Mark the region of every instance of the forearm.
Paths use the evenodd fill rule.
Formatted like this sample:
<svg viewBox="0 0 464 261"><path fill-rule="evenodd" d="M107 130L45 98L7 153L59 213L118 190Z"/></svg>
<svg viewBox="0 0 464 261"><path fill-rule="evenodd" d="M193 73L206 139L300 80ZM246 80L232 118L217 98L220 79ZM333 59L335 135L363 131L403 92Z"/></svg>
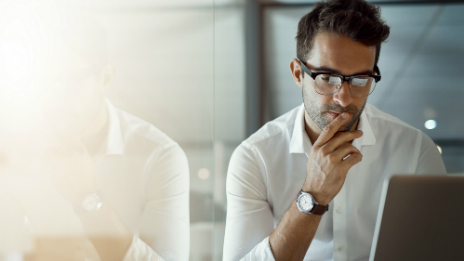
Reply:
<svg viewBox="0 0 464 261"><path fill-rule="evenodd" d="M294 201L287 211L279 224L269 237L269 241L273 255L276 261L287 260L303 260L304 257L313 239L319 225L321 219L321 215L315 215L303 213L300 212L295 202Z"/></svg>
<svg viewBox="0 0 464 261"><path fill-rule="evenodd" d="M133 235L120 220L118 216L107 202L103 202L102 207L96 212L83 213L79 214L80 219L84 228L85 233L96 249L102 261L114 261L123 260L131 244L133 237Z"/></svg>

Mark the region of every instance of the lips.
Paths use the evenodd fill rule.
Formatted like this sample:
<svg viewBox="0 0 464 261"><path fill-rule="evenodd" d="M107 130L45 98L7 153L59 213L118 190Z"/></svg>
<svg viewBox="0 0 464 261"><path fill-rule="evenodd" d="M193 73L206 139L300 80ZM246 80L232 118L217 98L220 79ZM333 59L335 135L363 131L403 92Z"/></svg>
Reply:
<svg viewBox="0 0 464 261"><path fill-rule="evenodd" d="M339 113L329 111L328 114L335 118L339 116L341 114Z"/></svg>

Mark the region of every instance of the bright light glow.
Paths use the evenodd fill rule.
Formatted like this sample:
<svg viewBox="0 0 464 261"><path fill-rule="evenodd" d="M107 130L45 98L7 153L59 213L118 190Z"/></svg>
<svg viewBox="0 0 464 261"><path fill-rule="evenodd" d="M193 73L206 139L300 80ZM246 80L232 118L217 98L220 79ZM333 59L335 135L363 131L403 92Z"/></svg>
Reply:
<svg viewBox="0 0 464 261"><path fill-rule="evenodd" d="M440 154L442 154L442 148L438 145L436 145L437 148Z"/></svg>
<svg viewBox="0 0 464 261"><path fill-rule="evenodd" d="M27 215L25 215L23 219L25 225L28 226L30 225L30 221Z"/></svg>
<svg viewBox="0 0 464 261"><path fill-rule="evenodd" d="M24 80L29 71L30 66L29 61L28 51L25 42L18 39L15 39L11 41L2 45L1 48L3 60L3 65L7 74L12 81L18 82Z"/></svg>
<svg viewBox="0 0 464 261"><path fill-rule="evenodd" d="M437 125L436 121L434 120L427 120L425 123L425 128L430 129L435 129Z"/></svg>
<svg viewBox="0 0 464 261"><path fill-rule="evenodd" d="M210 171L206 168L201 168L198 172L198 177L201 179L205 180L209 178L210 176Z"/></svg>

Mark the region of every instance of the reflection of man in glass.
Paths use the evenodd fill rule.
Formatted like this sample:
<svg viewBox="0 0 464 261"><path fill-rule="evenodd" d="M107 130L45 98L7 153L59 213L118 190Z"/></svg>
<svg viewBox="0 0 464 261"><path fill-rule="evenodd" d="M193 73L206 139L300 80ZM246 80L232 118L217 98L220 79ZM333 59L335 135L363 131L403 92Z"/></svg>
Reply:
<svg viewBox="0 0 464 261"><path fill-rule="evenodd" d="M105 31L90 19L71 10L43 12L38 17L44 19L39 40L44 42L41 55L45 57L41 66L35 92L40 102L47 128L42 136L47 147L40 156L40 165L44 173L50 174L53 185L59 193L69 204L74 215L80 223L79 227L84 237L89 239L101 260L187 260L189 252L189 175L187 159L178 144L152 125L114 107L110 101L105 99L104 92L112 83L115 73L115 67L107 62ZM42 220L53 218L67 226L65 208L55 207L56 213L48 213L39 205L34 210L24 209L35 231L43 231L47 234L46 228L40 226ZM36 251L49 252L50 260L62 260L73 259L71 251L67 257L58 254L62 245L66 245L66 237L57 237L57 240L38 240ZM77 250L68 245L62 249ZM86 258L92 259L92 255L83 253ZM46 244L57 245L54 249ZM44 206L53 203L43 202Z"/></svg>
<svg viewBox="0 0 464 261"><path fill-rule="evenodd" d="M345 1L336 0L317 3L312 11L303 17L298 24L297 41L297 59L291 60L290 67L294 82L302 88L303 104L266 125L239 146L234 153L230 162L227 180L228 208L223 260L368 260L370 251L383 181L395 173L438 174L446 173L441 157L432 140L420 131L381 111L366 102L381 77L377 65L381 44L389 36L389 28L380 18L379 9L362 0Z"/></svg>

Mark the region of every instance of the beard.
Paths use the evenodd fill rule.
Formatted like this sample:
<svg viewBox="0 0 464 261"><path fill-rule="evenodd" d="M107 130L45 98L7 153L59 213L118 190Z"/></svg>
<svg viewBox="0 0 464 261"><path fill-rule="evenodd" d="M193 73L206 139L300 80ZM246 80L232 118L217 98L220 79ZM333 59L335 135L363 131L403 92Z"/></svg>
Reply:
<svg viewBox="0 0 464 261"><path fill-rule="evenodd" d="M351 104L346 107L343 107L337 104L331 104L323 105L319 102L314 99L311 99L311 96L308 92L312 86L302 86L302 92L303 100L306 112L314 123L322 130L331 122L327 117L329 111L335 112L340 114L344 112L350 113L353 117L347 123L340 127L338 131L350 131L353 126L359 118L364 109L366 102L359 108Z"/></svg>

